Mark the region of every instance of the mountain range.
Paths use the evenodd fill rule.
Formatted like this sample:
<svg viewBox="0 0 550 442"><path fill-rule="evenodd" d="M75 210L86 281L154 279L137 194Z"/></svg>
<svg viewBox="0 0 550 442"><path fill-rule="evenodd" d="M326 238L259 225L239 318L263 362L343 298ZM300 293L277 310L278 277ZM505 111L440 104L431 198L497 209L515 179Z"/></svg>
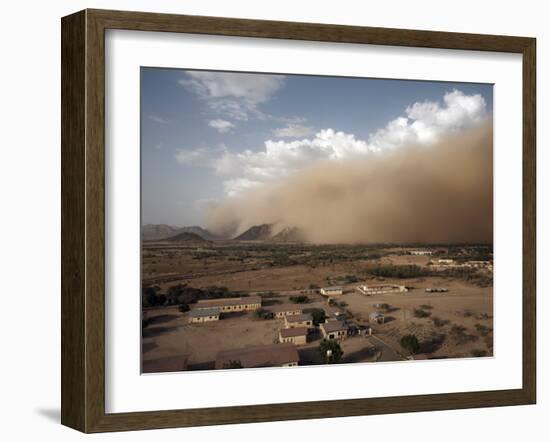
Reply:
<svg viewBox="0 0 550 442"><path fill-rule="evenodd" d="M161 240L174 241L212 241L228 239L214 234L206 229L199 226L178 227L165 224L147 224L142 227L142 241L157 241ZM277 232L273 224L261 224L252 226L237 236L232 239L236 241L262 241L285 242L305 242L304 236L301 230L295 227L286 227Z"/></svg>
<svg viewBox="0 0 550 442"><path fill-rule="evenodd" d="M142 226L142 240L147 241L161 240L174 238L181 234L186 233L197 235L199 240L216 240L221 238L205 229L199 226L178 227L165 224L149 224ZM184 236L182 236L180 240L184 240Z"/></svg>

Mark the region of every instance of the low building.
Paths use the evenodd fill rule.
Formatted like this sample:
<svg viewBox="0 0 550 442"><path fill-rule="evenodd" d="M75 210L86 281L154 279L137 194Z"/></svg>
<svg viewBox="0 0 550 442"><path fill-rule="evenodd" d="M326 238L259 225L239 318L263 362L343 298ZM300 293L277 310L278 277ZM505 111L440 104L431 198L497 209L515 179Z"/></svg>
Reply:
<svg viewBox="0 0 550 442"><path fill-rule="evenodd" d="M220 314L220 309L216 307L211 308L197 309L190 312L189 317L189 323L201 323L215 321L219 320Z"/></svg>
<svg viewBox="0 0 550 442"><path fill-rule="evenodd" d="M230 368L234 366L245 368L272 367L286 367L297 366L299 363L299 357L297 349L295 345L291 343L284 343L282 344L275 344L222 351L217 354L215 365L216 369Z"/></svg>
<svg viewBox="0 0 550 442"><path fill-rule="evenodd" d="M341 286L332 286L328 287L324 287L320 289L320 293L323 295L328 296L342 295L344 291L343 287Z"/></svg>
<svg viewBox="0 0 550 442"><path fill-rule="evenodd" d="M219 308L220 312L231 312L250 311L254 311L261 308L261 297L257 296L252 296L248 297L223 298L199 300L197 303L196 309L200 309Z"/></svg>
<svg viewBox="0 0 550 442"><path fill-rule="evenodd" d="M439 287L436 287L432 288L426 288L425 291L427 293L445 293L449 291L447 288Z"/></svg>
<svg viewBox="0 0 550 442"><path fill-rule="evenodd" d="M403 285L391 285L385 284L387 285L371 285L373 286L361 285L356 288L360 293L368 296L380 294L395 293L400 293L407 292L408 288Z"/></svg>
<svg viewBox="0 0 550 442"><path fill-rule="evenodd" d="M285 316L285 328L306 327L312 327L313 323L313 319L311 314L300 314L294 315Z"/></svg>
<svg viewBox="0 0 550 442"><path fill-rule="evenodd" d="M410 253L408 254L417 256L432 255L433 253L433 251L427 250L412 250L408 252Z"/></svg>
<svg viewBox="0 0 550 442"><path fill-rule="evenodd" d="M369 320L372 325L372 323L383 324L385 321L385 316L383 313L379 312L371 312L369 315Z"/></svg>
<svg viewBox="0 0 550 442"><path fill-rule="evenodd" d="M346 338L348 333L347 334L348 329L347 325L343 322L338 320L330 320L320 325L321 331L325 339L332 340L342 340Z"/></svg>
<svg viewBox="0 0 550 442"><path fill-rule="evenodd" d="M282 319L286 316L295 315L299 315L303 313L302 308L295 305L277 305L265 309L273 313L276 318Z"/></svg>
<svg viewBox="0 0 550 442"><path fill-rule="evenodd" d="M297 327L293 328L281 329L279 332L279 343L291 343L297 345L303 345L307 343L308 329L307 327Z"/></svg>

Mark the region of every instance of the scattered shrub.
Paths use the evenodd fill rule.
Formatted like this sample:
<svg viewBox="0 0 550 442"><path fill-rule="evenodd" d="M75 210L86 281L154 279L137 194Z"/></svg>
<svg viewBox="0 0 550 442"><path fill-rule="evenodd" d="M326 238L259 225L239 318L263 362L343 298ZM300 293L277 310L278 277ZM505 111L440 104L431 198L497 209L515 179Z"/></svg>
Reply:
<svg viewBox="0 0 550 442"><path fill-rule="evenodd" d="M474 357L483 357L487 356L487 351L483 350L475 349L471 351L471 356Z"/></svg>
<svg viewBox="0 0 550 442"><path fill-rule="evenodd" d="M238 369L243 368L242 364L240 360L232 360L228 362L223 364L223 368L226 369Z"/></svg>
<svg viewBox="0 0 550 442"><path fill-rule="evenodd" d="M402 347L410 353L412 354L416 354L420 349L420 344L417 338L414 334L408 334L401 337L400 342L401 347Z"/></svg>
<svg viewBox="0 0 550 442"><path fill-rule="evenodd" d="M426 311L422 309L414 309L414 316L417 318L425 318L429 317L431 313Z"/></svg>
<svg viewBox="0 0 550 442"><path fill-rule="evenodd" d="M332 340L328 340L324 339L320 344L319 351L324 360L329 364L332 364L340 362L343 356L343 351L340 346L336 341ZM330 351L330 356L326 353Z"/></svg>
<svg viewBox="0 0 550 442"><path fill-rule="evenodd" d="M442 327L448 324L449 322L448 320L444 320L436 316L435 316L431 318L434 325L434 326L438 327Z"/></svg>
<svg viewBox="0 0 550 442"><path fill-rule="evenodd" d="M303 313L308 313L312 315L313 320L313 324L317 326L322 323L324 323L326 318L326 314L324 310L320 308L309 308L303 310Z"/></svg>
<svg viewBox="0 0 550 442"><path fill-rule="evenodd" d="M256 318L265 320L274 319L275 316L273 312L260 308L256 310L255 309L254 315Z"/></svg>
<svg viewBox="0 0 550 442"><path fill-rule="evenodd" d="M430 276L432 272L416 265L385 265L383 266L375 267L369 270L370 273L378 277L391 278L414 278L426 276Z"/></svg>
<svg viewBox="0 0 550 442"><path fill-rule="evenodd" d="M298 304L302 304L309 303L310 301L309 297L305 295L300 295L296 296L290 296L289 298L291 302Z"/></svg>

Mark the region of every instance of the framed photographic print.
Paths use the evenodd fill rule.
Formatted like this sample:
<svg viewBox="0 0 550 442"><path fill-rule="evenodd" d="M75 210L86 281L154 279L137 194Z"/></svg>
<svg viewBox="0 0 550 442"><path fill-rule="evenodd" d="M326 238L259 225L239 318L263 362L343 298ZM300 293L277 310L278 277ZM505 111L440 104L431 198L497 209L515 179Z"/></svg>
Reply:
<svg viewBox="0 0 550 442"><path fill-rule="evenodd" d="M62 19L62 423L85 432L113 431L512 405L533 404L536 396L535 305L535 40L530 38L113 11L85 10Z"/></svg>

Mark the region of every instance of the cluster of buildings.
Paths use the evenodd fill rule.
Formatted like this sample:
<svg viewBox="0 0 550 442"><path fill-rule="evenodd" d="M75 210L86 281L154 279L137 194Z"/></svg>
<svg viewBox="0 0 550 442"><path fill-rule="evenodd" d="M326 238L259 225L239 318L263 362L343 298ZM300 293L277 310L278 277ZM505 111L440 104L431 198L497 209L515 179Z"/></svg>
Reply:
<svg viewBox="0 0 550 442"><path fill-rule="evenodd" d="M492 272L493 270L493 266L492 261L480 261L474 260L461 263L457 262L453 259L440 259L436 260L433 260L428 263L431 269L438 270L444 270L452 268L471 268L486 269Z"/></svg>
<svg viewBox="0 0 550 442"><path fill-rule="evenodd" d="M307 343L307 338L310 330L313 326L313 318L311 314L306 313L304 314L301 310L299 314L290 314L284 316L284 325L285 327L279 330L279 343L291 343L297 345L303 345Z"/></svg>
<svg viewBox="0 0 550 442"><path fill-rule="evenodd" d="M304 312L301 306L294 304L282 304L264 308L272 313L275 318L283 320L284 327L279 330L277 344L257 346L222 351L217 354L215 365L216 369L268 367L290 367L299 365L298 346L307 344L309 334L314 327L313 316ZM194 308L189 314L189 323L203 323L220 320L222 314L234 312L256 311L262 307L262 298L257 296L199 300ZM345 340L350 333L351 329L345 322L335 318L330 318L318 326L324 340ZM320 289L321 294L328 296L341 295L344 291L342 286L333 286Z"/></svg>

